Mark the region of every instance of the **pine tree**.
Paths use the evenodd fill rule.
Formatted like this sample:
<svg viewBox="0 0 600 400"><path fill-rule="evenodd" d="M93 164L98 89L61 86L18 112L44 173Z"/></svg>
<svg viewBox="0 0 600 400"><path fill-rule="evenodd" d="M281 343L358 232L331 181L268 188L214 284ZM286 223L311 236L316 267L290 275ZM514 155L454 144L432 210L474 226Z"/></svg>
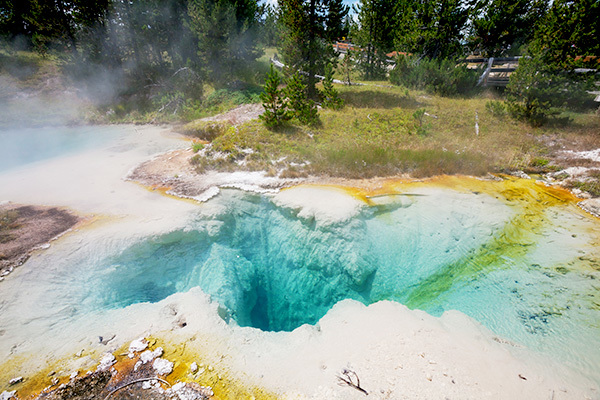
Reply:
<svg viewBox="0 0 600 400"><path fill-rule="evenodd" d="M585 56L600 56L600 0L555 0L545 16L538 25L533 42L530 47L531 52L542 57L545 62L557 68L570 69L585 62ZM590 68L598 68L597 60L593 60L585 65Z"/></svg>
<svg viewBox="0 0 600 400"><path fill-rule="evenodd" d="M325 19L325 27L324 38L330 42L334 42L348 35L348 27L346 24L346 18L350 9L343 4L343 0L329 0L327 7L327 13Z"/></svg>
<svg viewBox="0 0 600 400"><path fill-rule="evenodd" d="M331 63L327 63L325 70L325 73L323 83L323 107L334 109L341 109L344 105L344 101L340 98L338 93L333 84L333 67Z"/></svg>
<svg viewBox="0 0 600 400"><path fill-rule="evenodd" d="M534 25L545 15L547 0L479 0L476 7L477 17L472 21L471 47L478 49L487 57L496 57L501 55L520 54L520 48L531 40L535 31Z"/></svg>
<svg viewBox="0 0 600 400"><path fill-rule="evenodd" d="M397 27L397 19L395 18L394 11L396 7L396 1L392 0L362 0L359 8L354 9L358 14L358 20L360 28L355 38L357 44L361 46L364 50L364 58L361 59L358 65L366 80L380 79L386 76L386 53L392 51L393 45L394 33Z"/></svg>
<svg viewBox="0 0 600 400"><path fill-rule="evenodd" d="M463 0L422 0L417 2L406 0L399 0L396 5L395 13L397 22L395 44L396 50L420 55L428 58L443 59L459 56L463 51L463 32L469 19L470 11Z"/></svg>
<svg viewBox="0 0 600 400"><path fill-rule="evenodd" d="M292 114L288 109L288 103L285 98L283 92L279 89L280 79L278 74L271 65L270 70L265 81L264 89L260 96L265 112L260 117L260 118L268 128L277 128L292 118Z"/></svg>
<svg viewBox="0 0 600 400"><path fill-rule="evenodd" d="M320 122L318 117L317 108L313 100L307 98L306 93L307 87L303 84L298 71L289 77L285 93L289 100L289 107L295 118L297 118L300 123L307 125L316 125Z"/></svg>
<svg viewBox="0 0 600 400"><path fill-rule="evenodd" d="M255 60L259 55L257 43L258 34L254 31L257 25L258 13L257 2L252 0L190 0L188 4L188 12L190 19L190 27L197 36L199 52L204 64L208 66L210 77L217 86L223 86L234 78L240 70L245 68L249 62Z"/></svg>
<svg viewBox="0 0 600 400"><path fill-rule="evenodd" d="M280 18L283 28L283 38L280 50L282 55L283 62L293 71L300 70L307 72L307 96L312 99L317 98L317 92L315 87L316 81L315 75L322 72L326 63L333 59L335 55L333 48L329 42L337 30L336 26L342 23L347 9L340 5L338 0L280 0Z"/></svg>

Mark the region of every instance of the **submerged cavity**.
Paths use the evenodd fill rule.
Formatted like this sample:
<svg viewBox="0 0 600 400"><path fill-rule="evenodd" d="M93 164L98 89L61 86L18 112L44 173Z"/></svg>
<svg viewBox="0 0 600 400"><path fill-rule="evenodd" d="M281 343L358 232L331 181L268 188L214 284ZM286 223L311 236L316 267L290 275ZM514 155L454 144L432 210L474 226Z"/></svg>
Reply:
<svg viewBox="0 0 600 400"><path fill-rule="evenodd" d="M423 190L418 196L388 196L364 207L358 215L343 221L326 223L313 216L299 216L299 210L277 205L267 197L225 190L219 200L225 207L218 215L200 216L191 228L147 239L133 245L117 256L106 260L95 276L92 297L105 308L118 308L141 302L156 302L176 292L183 292L198 286L219 303L221 316L240 325L273 331L290 331L305 323L314 324L338 301L349 298L368 304L382 300L392 300L439 315L445 310L457 309L477 319L499 334L535 346L540 341L527 339L532 335L554 337L547 344L553 346L564 339L552 334L566 328L570 335L597 335L599 317L596 262L592 259L583 270L568 264L579 258L584 235L572 235L563 214L548 215L549 211L533 214L531 210L517 210L490 196L446 190ZM577 320L578 332L572 332L573 320Z"/></svg>

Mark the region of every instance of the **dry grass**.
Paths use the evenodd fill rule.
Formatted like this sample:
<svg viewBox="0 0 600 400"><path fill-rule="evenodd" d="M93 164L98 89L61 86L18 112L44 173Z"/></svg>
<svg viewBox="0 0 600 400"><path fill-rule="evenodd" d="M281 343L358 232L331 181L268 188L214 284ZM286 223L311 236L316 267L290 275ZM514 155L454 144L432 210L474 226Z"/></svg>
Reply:
<svg viewBox="0 0 600 400"><path fill-rule="evenodd" d="M415 176L429 176L441 174L457 174L484 175L489 172L505 172L511 170L531 170L541 172L554 169L552 143L573 140L588 148L600 148L599 118L593 114L572 114L573 121L570 125L535 128L504 116L495 115L486 109L486 103L496 96L491 92L470 99L444 98L384 85L379 86L337 86L341 96L345 101L346 107L340 111L320 110L321 126L314 128L291 125L274 132L255 122L228 131L216 139L206 152L206 159L201 162L203 168L238 169L277 169L286 173L301 174L305 173L355 178L364 178L409 173ZM217 153L226 153L231 156L211 161L211 156ZM426 111L421 121L417 119L417 110ZM250 154L243 149L253 149ZM478 134L475 127L477 121Z"/></svg>

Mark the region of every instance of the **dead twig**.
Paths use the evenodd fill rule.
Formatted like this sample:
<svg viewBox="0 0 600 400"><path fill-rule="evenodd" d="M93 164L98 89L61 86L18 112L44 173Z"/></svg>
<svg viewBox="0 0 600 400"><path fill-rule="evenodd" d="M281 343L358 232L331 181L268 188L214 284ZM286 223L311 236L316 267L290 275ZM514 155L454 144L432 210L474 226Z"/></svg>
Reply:
<svg viewBox="0 0 600 400"><path fill-rule="evenodd" d="M126 387L140 382L156 380L161 382L171 387L171 386L167 381L157 377L150 377L148 378L142 378L131 381L127 383L112 390L104 399L104 400L108 400L110 396L111 396L118 391Z"/></svg>
<svg viewBox="0 0 600 400"><path fill-rule="evenodd" d="M341 375L338 375L339 385L347 385L354 388L358 390L368 396L368 392L364 389L360 387L360 381L358 375L353 371L346 368L342 370Z"/></svg>

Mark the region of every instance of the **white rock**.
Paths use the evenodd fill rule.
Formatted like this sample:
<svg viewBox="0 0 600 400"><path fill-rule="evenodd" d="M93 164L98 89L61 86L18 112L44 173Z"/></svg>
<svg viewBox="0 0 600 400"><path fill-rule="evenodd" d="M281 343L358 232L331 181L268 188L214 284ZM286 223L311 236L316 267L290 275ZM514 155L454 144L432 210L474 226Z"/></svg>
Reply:
<svg viewBox="0 0 600 400"><path fill-rule="evenodd" d="M153 354L155 358L160 357L162 356L164 352L162 347L157 347L153 352Z"/></svg>
<svg viewBox="0 0 600 400"><path fill-rule="evenodd" d="M5 400L16 399L15 395L16 393L16 391L5 391L0 394L0 400Z"/></svg>
<svg viewBox="0 0 600 400"><path fill-rule="evenodd" d="M153 388L152 387L152 382L150 381L144 381L142 384L142 389L146 389L145 390Z"/></svg>
<svg viewBox="0 0 600 400"><path fill-rule="evenodd" d="M143 362L138 360L134 366L134 371L137 371L139 368L143 363Z"/></svg>
<svg viewBox="0 0 600 400"><path fill-rule="evenodd" d="M161 375L166 375L170 374L173 370L173 362L170 361L162 358L156 358L153 363L153 367L158 374Z"/></svg>
<svg viewBox="0 0 600 400"><path fill-rule="evenodd" d="M116 359L114 355L111 353L106 353L102 358L97 368L97 371L104 371L108 369L115 363L116 363Z"/></svg>
<svg viewBox="0 0 600 400"><path fill-rule="evenodd" d="M179 400L203 400L210 397L214 395L212 388L208 387L201 386L196 384L183 383L179 382L172 387L169 391L176 394Z"/></svg>
<svg viewBox="0 0 600 400"><path fill-rule="evenodd" d="M198 366L196 362L194 362L190 365L190 369L192 373L194 373L198 370Z"/></svg>
<svg viewBox="0 0 600 400"><path fill-rule="evenodd" d="M128 349L129 353L138 352L140 352L144 350L148 347L148 343L146 339L144 338L140 338L131 342Z"/></svg>
<svg viewBox="0 0 600 400"><path fill-rule="evenodd" d="M77 377L78 375L78 371L75 371L71 373L70 378L71 379L73 379Z"/></svg>
<svg viewBox="0 0 600 400"><path fill-rule="evenodd" d="M144 364L151 361L156 357L152 351L148 350L146 350L140 354L140 362Z"/></svg>
<svg viewBox="0 0 600 400"><path fill-rule="evenodd" d="M19 383L23 381L23 377L21 376L14 378L9 380L9 384L12 385Z"/></svg>

